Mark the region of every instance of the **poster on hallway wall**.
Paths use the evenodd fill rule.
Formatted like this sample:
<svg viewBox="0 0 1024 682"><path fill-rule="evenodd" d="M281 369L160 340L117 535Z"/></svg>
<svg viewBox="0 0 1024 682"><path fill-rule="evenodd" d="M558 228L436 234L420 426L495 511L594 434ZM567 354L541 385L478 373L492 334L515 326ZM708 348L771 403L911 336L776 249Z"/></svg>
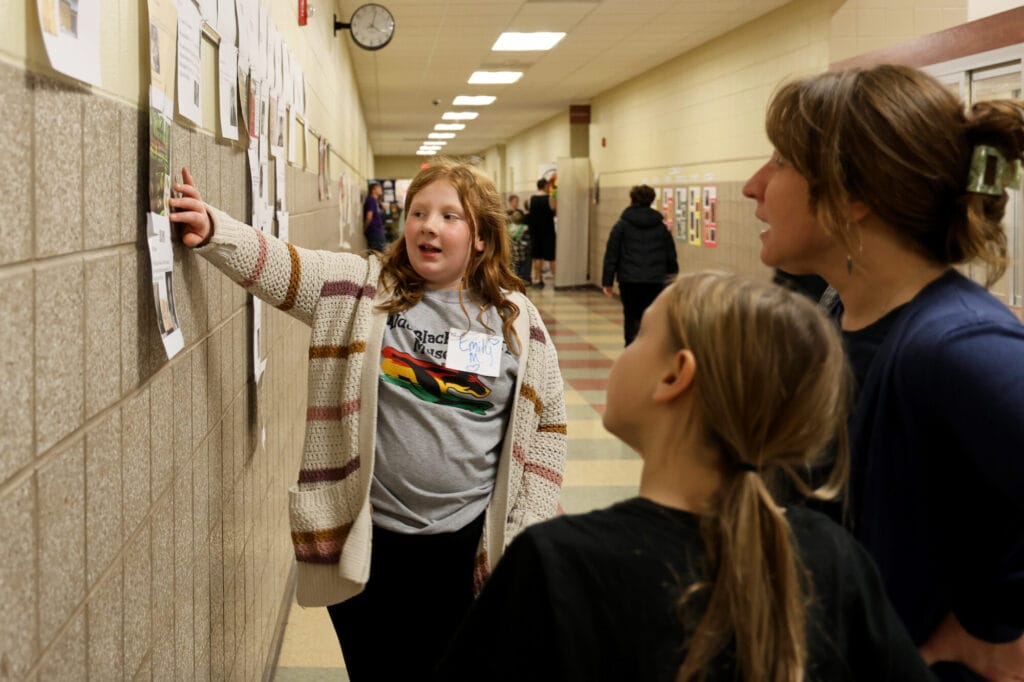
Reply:
<svg viewBox="0 0 1024 682"><path fill-rule="evenodd" d="M674 231L675 211L674 206L674 193L672 187L665 187L661 193L662 198L661 211L663 218L665 224L670 233Z"/></svg>
<svg viewBox="0 0 1024 682"><path fill-rule="evenodd" d="M705 186L703 189L703 242L704 246L712 248L717 247L717 187L713 186Z"/></svg>
<svg viewBox="0 0 1024 682"><path fill-rule="evenodd" d="M688 198L688 221L687 240L691 245L700 246L702 238L702 223L701 188L696 186L692 186L688 188L689 195Z"/></svg>
<svg viewBox="0 0 1024 682"><path fill-rule="evenodd" d="M185 118L198 125L202 126L201 85L201 38L202 20L199 11L191 2L179 2L177 49L177 98L178 112Z"/></svg>
<svg viewBox="0 0 1024 682"><path fill-rule="evenodd" d="M175 310L173 290L173 257L170 222L168 217L171 179L171 131L173 123L177 26L177 11L173 0L148 0L151 78L149 92L148 192L149 196L146 224L146 235L151 267L151 284L159 334L169 359L173 357L184 347L184 339Z"/></svg>
<svg viewBox="0 0 1024 682"><path fill-rule="evenodd" d="M218 58L218 87L220 120L220 134L224 139L237 140L239 136L238 115L238 96L237 49L232 45L222 43L219 47Z"/></svg>
<svg viewBox="0 0 1024 682"><path fill-rule="evenodd" d="M676 187L674 191L675 192L674 203L674 236L678 239L687 241L687 198L688 196L686 187Z"/></svg>
<svg viewBox="0 0 1024 682"><path fill-rule="evenodd" d="M43 42L51 65L56 71L96 86L101 86L100 33L100 0L36 0Z"/></svg>

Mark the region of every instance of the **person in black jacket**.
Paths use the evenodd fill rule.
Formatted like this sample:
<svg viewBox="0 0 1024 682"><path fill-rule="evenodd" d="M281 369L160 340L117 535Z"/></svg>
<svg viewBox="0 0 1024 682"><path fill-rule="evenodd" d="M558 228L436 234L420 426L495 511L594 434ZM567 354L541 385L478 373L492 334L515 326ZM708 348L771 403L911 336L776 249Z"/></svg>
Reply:
<svg viewBox="0 0 1024 682"><path fill-rule="evenodd" d="M624 333L625 345L629 345L636 336L643 313L664 288L669 277L679 271L674 240L665 225L662 214L650 207L656 195L654 189L645 184L630 188L631 205L625 209L609 235L604 261L602 287L604 295L613 297L612 285L617 275L624 314Z"/></svg>

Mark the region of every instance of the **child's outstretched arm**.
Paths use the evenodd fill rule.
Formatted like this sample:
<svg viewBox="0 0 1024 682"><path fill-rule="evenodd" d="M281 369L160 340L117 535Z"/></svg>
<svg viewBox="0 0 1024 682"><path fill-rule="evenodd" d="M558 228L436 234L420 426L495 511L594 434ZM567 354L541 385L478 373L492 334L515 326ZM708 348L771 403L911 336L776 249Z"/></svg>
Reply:
<svg viewBox="0 0 1024 682"><path fill-rule="evenodd" d="M182 241L184 245L193 248L206 244L212 234L213 229L209 214L199 192L187 167L183 167L182 172L182 183L176 183L172 184L172 190L181 194L178 198L172 197L169 202L171 210L169 217L170 221L179 224L182 229Z"/></svg>
<svg viewBox="0 0 1024 682"><path fill-rule="evenodd" d="M327 290L346 290L346 285L359 290L367 284L368 270L366 259L354 254L336 254L300 248L238 221L204 202L187 168L182 168L182 183L175 183L172 188L182 196L171 199L171 220L182 226L182 242L186 247L200 247L196 251L235 282L257 297L307 324L312 324L314 312L329 279L337 284Z"/></svg>

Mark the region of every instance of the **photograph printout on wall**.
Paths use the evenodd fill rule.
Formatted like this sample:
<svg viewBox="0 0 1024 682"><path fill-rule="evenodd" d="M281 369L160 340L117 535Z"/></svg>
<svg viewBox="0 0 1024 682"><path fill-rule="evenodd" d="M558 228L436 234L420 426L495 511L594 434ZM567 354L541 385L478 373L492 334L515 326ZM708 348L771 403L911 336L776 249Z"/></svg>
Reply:
<svg viewBox="0 0 1024 682"><path fill-rule="evenodd" d="M177 28L177 11L173 0L148 0L149 38L151 74L149 93L148 185L149 197L146 219L146 235L150 259L152 292L159 331L168 359L173 357L184 347L184 340L175 310L173 290L173 253L170 236L169 204L172 169L170 154L174 107L175 67Z"/></svg>
<svg viewBox="0 0 1024 682"><path fill-rule="evenodd" d="M56 71L96 86L101 86L100 32L101 20L99 0L36 0L43 42L51 65Z"/></svg>

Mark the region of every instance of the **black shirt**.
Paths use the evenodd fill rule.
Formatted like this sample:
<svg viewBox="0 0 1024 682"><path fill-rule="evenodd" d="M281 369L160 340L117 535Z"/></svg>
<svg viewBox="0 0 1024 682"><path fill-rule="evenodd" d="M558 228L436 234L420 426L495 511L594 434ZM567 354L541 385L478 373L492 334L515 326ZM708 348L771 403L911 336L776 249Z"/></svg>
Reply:
<svg viewBox="0 0 1024 682"><path fill-rule="evenodd" d="M683 659L685 643L676 605L684 589L698 579L704 551L696 516L636 497L601 511L558 518L529 527L510 545L457 636L439 671L439 680L502 680L655 681L672 682ZM800 507L786 511L803 561L813 578L814 598L808 612L809 657L805 680L928 680L932 678L887 601L878 574L867 554L845 531L822 515ZM731 652L725 651L716 658L708 680L734 680Z"/></svg>

